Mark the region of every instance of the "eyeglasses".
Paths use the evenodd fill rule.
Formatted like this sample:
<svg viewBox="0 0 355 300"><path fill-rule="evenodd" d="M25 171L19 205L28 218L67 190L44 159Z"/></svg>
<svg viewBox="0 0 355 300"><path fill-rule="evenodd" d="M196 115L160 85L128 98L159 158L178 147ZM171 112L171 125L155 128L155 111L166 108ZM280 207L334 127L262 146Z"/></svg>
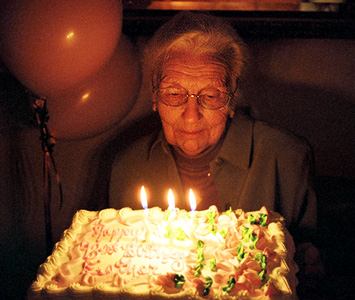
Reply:
<svg viewBox="0 0 355 300"><path fill-rule="evenodd" d="M222 92L216 89L212 88L206 88L202 90L197 94L189 94L185 89L181 88L168 87L166 88L157 88L152 91L156 93L158 101L160 101L168 106L175 107L181 106L187 102L189 97L193 97L197 99L197 102L200 106L210 110L214 110L222 108L228 104L234 94Z"/></svg>

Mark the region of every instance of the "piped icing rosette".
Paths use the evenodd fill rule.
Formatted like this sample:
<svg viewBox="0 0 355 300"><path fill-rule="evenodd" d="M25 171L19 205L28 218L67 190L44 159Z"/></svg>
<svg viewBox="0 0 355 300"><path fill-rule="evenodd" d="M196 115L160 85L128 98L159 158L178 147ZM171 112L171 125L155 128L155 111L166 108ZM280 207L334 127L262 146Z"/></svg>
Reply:
<svg viewBox="0 0 355 300"><path fill-rule="evenodd" d="M293 260L294 250L293 240L284 226L284 219L276 213L267 211L265 207L256 212L231 211L220 213L214 205L207 210L193 213L177 209L173 212L155 207L145 211L126 208L120 210L108 209L97 212L81 211L77 212L69 229L65 231L60 242L56 244L53 253L39 269L37 279L32 285L28 294L30 299L40 299L45 296L70 297L76 299L233 299L297 299L295 290L297 284L296 273L298 269Z"/></svg>

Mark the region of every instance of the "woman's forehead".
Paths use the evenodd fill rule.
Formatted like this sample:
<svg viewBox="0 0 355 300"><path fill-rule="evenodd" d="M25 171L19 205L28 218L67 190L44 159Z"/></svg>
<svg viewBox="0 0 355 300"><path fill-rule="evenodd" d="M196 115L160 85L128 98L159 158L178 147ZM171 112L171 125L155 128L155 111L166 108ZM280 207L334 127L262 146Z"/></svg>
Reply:
<svg viewBox="0 0 355 300"><path fill-rule="evenodd" d="M223 80L226 76L226 71L225 67L221 63L214 61L210 59L203 58L187 57L176 57L165 61L162 67L162 74L164 78L185 77L197 77L202 76L208 78Z"/></svg>

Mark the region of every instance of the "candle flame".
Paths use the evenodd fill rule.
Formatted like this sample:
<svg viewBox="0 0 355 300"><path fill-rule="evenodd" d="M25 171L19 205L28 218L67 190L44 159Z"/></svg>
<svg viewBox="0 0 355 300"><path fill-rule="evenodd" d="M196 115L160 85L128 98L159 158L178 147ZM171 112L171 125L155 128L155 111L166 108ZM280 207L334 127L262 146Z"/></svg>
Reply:
<svg viewBox="0 0 355 300"><path fill-rule="evenodd" d="M191 211L195 211L196 209L196 199L194 194L191 188L189 191L189 199L191 210Z"/></svg>
<svg viewBox="0 0 355 300"><path fill-rule="evenodd" d="M148 209L147 197L144 186L142 186L141 191L141 202L142 206L144 209Z"/></svg>
<svg viewBox="0 0 355 300"><path fill-rule="evenodd" d="M173 193L171 189L169 189L168 194L168 202L169 208L171 211L175 211L175 202Z"/></svg>

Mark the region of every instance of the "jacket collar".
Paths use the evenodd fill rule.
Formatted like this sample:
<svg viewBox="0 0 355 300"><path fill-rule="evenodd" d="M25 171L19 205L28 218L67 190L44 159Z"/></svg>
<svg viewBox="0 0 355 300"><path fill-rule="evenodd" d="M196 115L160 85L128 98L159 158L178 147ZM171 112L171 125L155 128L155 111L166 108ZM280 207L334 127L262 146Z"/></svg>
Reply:
<svg viewBox="0 0 355 300"><path fill-rule="evenodd" d="M148 159L151 157L154 151L159 151L163 150L165 153L170 154L171 154L171 151L168 143L166 139L162 128L160 130L157 135L150 148Z"/></svg>
<svg viewBox="0 0 355 300"><path fill-rule="evenodd" d="M225 160L232 164L241 168L245 169L249 168L252 156L253 125L254 121L248 117L244 115L240 114L236 114L233 120L230 125L221 149L218 155L221 159Z"/></svg>

